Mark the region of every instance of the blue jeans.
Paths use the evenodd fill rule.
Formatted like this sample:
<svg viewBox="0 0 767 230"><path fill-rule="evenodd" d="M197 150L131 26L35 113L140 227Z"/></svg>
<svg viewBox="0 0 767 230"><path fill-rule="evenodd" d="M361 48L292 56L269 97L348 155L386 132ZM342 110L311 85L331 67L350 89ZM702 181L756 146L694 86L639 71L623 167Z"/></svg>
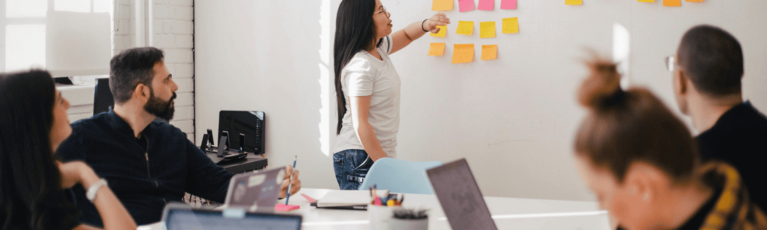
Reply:
<svg viewBox="0 0 767 230"><path fill-rule="evenodd" d="M338 152L333 155L334 168L337 181L341 190L357 190L365 178L368 171L373 164L372 160L364 150L352 149L351 149Z"/></svg>

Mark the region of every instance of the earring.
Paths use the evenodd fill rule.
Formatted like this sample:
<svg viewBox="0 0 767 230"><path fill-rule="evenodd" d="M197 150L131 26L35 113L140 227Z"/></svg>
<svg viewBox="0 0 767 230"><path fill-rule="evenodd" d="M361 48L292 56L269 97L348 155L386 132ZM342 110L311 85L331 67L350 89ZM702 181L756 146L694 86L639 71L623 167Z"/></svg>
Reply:
<svg viewBox="0 0 767 230"><path fill-rule="evenodd" d="M645 192L647 193L644 193L642 200L643 198L643 202L645 202L649 201L650 196L649 192Z"/></svg>

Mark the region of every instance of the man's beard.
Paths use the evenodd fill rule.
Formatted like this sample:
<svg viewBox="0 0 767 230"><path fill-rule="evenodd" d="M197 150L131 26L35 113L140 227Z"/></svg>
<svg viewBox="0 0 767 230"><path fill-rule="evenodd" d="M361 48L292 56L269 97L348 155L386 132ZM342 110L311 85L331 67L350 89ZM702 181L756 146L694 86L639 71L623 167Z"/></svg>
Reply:
<svg viewBox="0 0 767 230"><path fill-rule="evenodd" d="M176 93L174 92L170 100L164 101L161 99L154 96L153 92L150 88L150 98L146 105L145 103L144 109L149 113L159 118L169 121L173 118L175 109L173 104L173 102L176 97Z"/></svg>

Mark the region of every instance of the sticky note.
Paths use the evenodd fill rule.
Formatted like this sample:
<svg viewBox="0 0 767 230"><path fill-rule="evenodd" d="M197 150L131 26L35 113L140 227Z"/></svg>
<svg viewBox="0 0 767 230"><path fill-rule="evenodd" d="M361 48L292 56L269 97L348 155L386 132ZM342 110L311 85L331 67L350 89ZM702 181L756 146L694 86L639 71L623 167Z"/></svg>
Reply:
<svg viewBox="0 0 767 230"><path fill-rule="evenodd" d="M478 8L479 10L492 11L494 8L494 4L495 0L479 0Z"/></svg>
<svg viewBox="0 0 767 230"><path fill-rule="evenodd" d="M465 12L475 10L474 0L458 0L459 2L459 12Z"/></svg>
<svg viewBox="0 0 767 230"><path fill-rule="evenodd" d="M512 10L516 9L517 5L517 0L501 0L501 4L500 8L503 9L508 9Z"/></svg>
<svg viewBox="0 0 767 230"><path fill-rule="evenodd" d="M518 19L517 17L514 17L510 18L503 18L502 21L502 33L519 33L519 28Z"/></svg>
<svg viewBox="0 0 767 230"><path fill-rule="evenodd" d="M447 27L446 25L444 26L438 26L436 27L440 28L439 32L435 34L436 33L430 33L430 36L437 37L445 37L447 33Z"/></svg>
<svg viewBox="0 0 767 230"><path fill-rule="evenodd" d="M300 206L296 205L289 205L281 204L277 204L275 207L275 211L287 212L289 211L296 210L300 208Z"/></svg>
<svg viewBox="0 0 767 230"><path fill-rule="evenodd" d="M433 0L432 11L443 11L452 10L453 8L453 0Z"/></svg>
<svg viewBox="0 0 767 230"><path fill-rule="evenodd" d="M472 35L473 31L473 21L459 21L458 27L456 32L457 34Z"/></svg>
<svg viewBox="0 0 767 230"><path fill-rule="evenodd" d="M474 52L474 44L454 44L454 47L452 61L453 64L460 63L468 63L472 61L473 60Z"/></svg>
<svg viewBox="0 0 767 230"><path fill-rule="evenodd" d="M565 4L568 5L582 5L582 0L565 0Z"/></svg>
<svg viewBox="0 0 767 230"><path fill-rule="evenodd" d="M654 2L656 1L654 0L638 0L638 2L655 3Z"/></svg>
<svg viewBox="0 0 767 230"><path fill-rule="evenodd" d="M446 43L430 43L430 47L429 51L428 56L442 56L446 45Z"/></svg>
<svg viewBox="0 0 767 230"><path fill-rule="evenodd" d="M313 203L317 201L317 200L305 194L301 194L301 196L303 196L309 203Z"/></svg>
<svg viewBox="0 0 767 230"><path fill-rule="evenodd" d="M480 38L494 38L496 33L495 21L491 21L487 22L480 22Z"/></svg>
<svg viewBox="0 0 767 230"><path fill-rule="evenodd" d="M672 7L676 7L681 6L681 0L663 0L663 6Z"/></svg>
<svg viewBox="0 0 767 230"><path fill-rule="evenodd" d="M481 60L489 60L496 59L497 55L497 45L482 45L482 49Z"/></svg>

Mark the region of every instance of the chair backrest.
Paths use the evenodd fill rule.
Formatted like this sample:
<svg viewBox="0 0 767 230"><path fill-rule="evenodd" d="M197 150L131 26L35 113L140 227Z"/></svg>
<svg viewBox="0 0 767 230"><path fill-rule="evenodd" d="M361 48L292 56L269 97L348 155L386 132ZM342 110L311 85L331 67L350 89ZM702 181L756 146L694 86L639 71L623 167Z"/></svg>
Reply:
<svg viewBox="0 0 767 230"><path fill-rule="evenodd" d="M95 115L102 112L108 112L110 107L114 105L114 101L113 96L109 87L109 78L100 78L102 79L97 79L97 83L95 87L94 104L93 114Z"/></svg>
<svg viewBox="0 0 767 230"><path fill-rule="evenodd" d="M442 165L442 162L437 161L419 162L413 162L389 158L381 158L374 163L368 172L362 184L360 185L359 190L366 190L375 183L378 189L384 189L394 193L435 194L432 188L426 173L426 169Z"/></svg>

